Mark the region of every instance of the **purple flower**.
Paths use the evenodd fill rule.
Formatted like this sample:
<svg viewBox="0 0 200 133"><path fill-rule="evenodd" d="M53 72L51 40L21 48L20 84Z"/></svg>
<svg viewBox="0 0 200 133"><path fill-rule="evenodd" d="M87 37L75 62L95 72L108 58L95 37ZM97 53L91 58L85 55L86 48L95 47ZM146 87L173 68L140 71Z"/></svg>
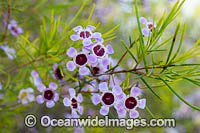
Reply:
<svg viewBox="0 0 200 133"><path fill-rule="evenodd" d="M89 39L101 36L102 35L100 35L97 33L92 33L92 31L96 29L96 27L89 25L84 29L82 26L78 26L73 29L73 30L77 33L70 36L70 37L72 41L82 40L87 39Z"/></svg>
<svg viewBox="0 0 200 133"><path fill-rule="evenodd" d="M54 91L58 88L56 87L58 87L56 83L52 82L50 83L49 84L49 88L47 88L42 84L41 84L37 86L38 92L39 90L42 94L43 95L38 95L36 98L38 104L41 104L45 102L46 100L46 107L51 108L55 105L55 101L56 103L59 99L59 94Z"/></svg>
<svg viewBox="0 0 200 133"><path fill-rule="evenodd" d="M146 105L146 99L138 99L138 96L141 95L142 92L141 89L137 88L138 87L133 87L131 90L130 95L127 95L127 96L123 93L120 97L115 107L117 111L119 118L127 117L126 116L128 111L129 115L129 117L132 118L137 118L139 116L139 112L135 109L138 107L142 109L144 109Z"/></svg>
<svg viewBox="0 0 200 133"><path fill-rule="evenodd" d="M101 44L97 44L93 46L92 50L93 54L97 57L102 58L106 55L107 51L108 50L104 47L105 46Z"/></svg>
<svg viewBox="0 0 200 133"><path fill-rule="evenodd" d="M52 75L54 79L60 80L58 81L61 83L65 83L64 79L63 81L64 75L61 71L62 71L59 67L57 63L56 62L53 66L53 70L54 70Z"/></svg>
<svg viewBox="0 0 200 133"><path fill-rule="evenodd" d="M36 86L37 86L42 83L42 81L40 77L38 72L34 70L31 72L31 75L30 79L32 83Z"/></svg>
<svg viewBox="0 0 200 133"><path fill-rule="evenodd" d="M18 96L19 102L20 102L25 105L27 105L29 103L34 101L35 100L34 91L32 88L29 88L25 89L21 89Z"/></svg>
<svg viewBox="0 0 200 133"><path fill-rule="evenodd" d="M152 33L152 31L153 27L155 30L156 26L156 22L154 22L154 27L153 25L153 21L150 17L148 22L147 19L143 17L140 17L140 23L146 25L146 27L142 29L142 32L144 36L147 36Z"/></svg>
<svg viewBox="0 0 200 133"><path fill-rule="evenodd" d="M17 36L22 33L23 33L23 29L21 27L17 27L17 22L15 20L11 20L10 23L9 25L8 23L8 28L10 31L10 32L13 36Z"/></svg>
<svg viewBox="0 0 200 133"><path fill-rule="evenodd" d="M73 61L69 61L66 65L67 69L70 71L74 71L76 67L79 67L79 74L82 75L88 75L90 72L88 68L86 66L88 63L88 56L87 54L83 52L77 53L76 49L72 47L68 49L67 54L71 59L73 56Z"/></svg>
<svg viewBox="0 0 200 133"><path fill-rule="evenodd" d="M9 47L6 43L5 45L0 45L0 48L5 52L9 59L14 60L12 59L16 58L16 54L14 49Z"/></svg>
<svg viewBox="0 0 200 133"><path fill-rule="evenodd" d="M76 97L76 93L74 89L72 88L69 89L70 98L65 97L63 100L64 106L69 107L71 108L72 112L72 118L79 118L79 114L82 115L83 113L83 106L80 105L80 104L83 100L83 98L81 94L78 94Z"/></svg>
<svg viewBox="0 0 200 133"><path fill-rule="evenodd" d="M119 96L122 92L122 88L119 86L115 86L111 89L113 90L109 90L108 86L106 82L103 82L99 84L99 89L101 93L102 94L93 94L92 98L91 99L94 105L96 105L100 103L101 103L102 106L101 107L100 111L99 111L101 115L105 115L104 116L108 114L109 112L109 108L113 106L115 106L117 100L117 96Z"/></svg>

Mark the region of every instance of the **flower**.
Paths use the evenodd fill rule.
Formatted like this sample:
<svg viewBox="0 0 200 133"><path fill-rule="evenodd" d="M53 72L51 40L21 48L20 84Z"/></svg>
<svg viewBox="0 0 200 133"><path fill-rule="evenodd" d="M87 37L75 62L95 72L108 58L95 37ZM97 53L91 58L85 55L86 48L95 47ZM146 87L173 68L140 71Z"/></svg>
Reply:
<svg viewBox="0 0 200 133"><path fill-rule="evenodd" d="M34 101L35 100L34 91L32 88L29 88L25 89L21 89L18 96L19 102L20 102L25 105L27 105L29 103Z"/></svg>
<svg viewBox="0 0 200 133"><path fill-rule="evenodd" d="M49 84L49 88L47 88L42 84L38 85L37 87L38 91L42 93L42 95L38 95L36 98L38 104L41 104L45 102L46 100L46 107L48 108L52 108L59 99L59 94L54 91L58 88L56 87L58 87L56 83L52 82L50 83Z"/></svg>
<svg viewBox="0 0 200 133"><path fill-rule="evenodd" d="M101 115L105 115L104 116L108 114L109 112L109 108L116 105L117 97L121 95L122 93L122 88L119 86L114 86L111 91L110 89L109 91L108 86L106 82L103 82L99 84L99 89L101 93L102 94L93 94L93 97L92 95L91 99L94 105L96 105L100 103L101 103L102 106L101 107L100 111L99 111Z"/></svg>
<svg viewBox="0 0 200 133"><path fill-rule="evenodd" d="M23 29L21 27L17 27L17 22L15 20L11 20L10 23L9 25L8 23L8 28L10 31L10 32L13 36L17 36L22 33L23 33Z"/></svg>
<svg viewBox="0 0 200 133"><path fill-rule="evenodd" d="M16 54L14 49L9 47L6 43L5 45L0 45L0 48L5 52L9 59L14 60L12 59L16 58Z"/></svg>
<svg viewBox="0 0 200 133"><path fill-rule="evenodd" d="M71 34L70 39L73 41L82 40L94 38L101 38L101 33L97 32L93 33L91 32L93 31L97 28L96 27L89 25L84 29L82 26L76 26L73 30L77 33L72 35Z"/></svg>
<svg viewBox="0 0 200 133"><path fill-rule="evenodd" d="M138 107L142 109L144 109L146 105L146 99L138 99L138 97L141 93L141 89L140 89L136 87L132 87L131 90L130 95L127 95L127 96L123 93L120 97L122 98L118 98L121 100L118 100L116 105L115 107L117 111L118 115L121 119L121 117L126 117L127 111L129 114L130 118L137 118L139 115L138 111L136 111L137 106Z"/></svg>
<svg viewBox="0 0 200 133"><path fill-rule="evenodd" d="M89 70L86 66L88 63L88 55L86 53L82 52L78 53L76 49L72 47L68 49L67 54L70 57L68 58L73 58L73 61L69 61L66 65L67 69L70 71L74 71L77 66L79 69L79 74L82 75L88 75L90 71Z"/></svg>
<svg viewBox="0 0 200 133"><path fill-rule="evenodd" d="M115 53L114 52L114 51L111 45L107 45L106 48L104 45L100 44L97 44L93 46L92 49L92 54L90 54L88 55L89 63L89 65L90 63L92 67L96 67L98 64L102 64L105 68L106 69L108 69L111 62L112 61L111 58L110 59L108 55L111 54Z"/></svg>
<svg viewBox="0 0 200 133"><path fill-rule="evenodd" d="M53 66L53 71L54 69L52 76L53 78L59 80L59 81L61 84L65 84L65 80L63 80L63 79L65 75L64 76L63 72L61 68L60 69L57 63L56 62Z"/></svg>
<svg viewBox="0 0 200 133"><path fill-rule="evenodd" d="M39 78L39 73L37 71L33 70L31 73L31 75L30 79L32 83L36 86L37 86L42 83L42 81L40 77Z"/></svg>
<svg viewBox="0 0 200 133"><path fill-rule="evenodd" d="M146 27L142 29L142 32L144 36L148 36L151 32L152 34L152 32L153 27L155 30L156 26L156 22L154 22L153 21L150 17L148 22L146 19L147 18L141 17L140 18L140 23L146 25ZM153 22L154 23L154 27L153 24Z"/></svg>
<svg viewBox="0 0 200 133"><path fill-rule="evenodd" d="M83 100L83 98L81 94L78 94L76 97L76 93L74 89L72 88L69 89L70 98L66 97L63 99L63 102L64 106L69 107L71 107L72 113L71 111L72 118L79 118L78 112L81 116L83 113L83 106L80 105L80 104Z"/></svg>

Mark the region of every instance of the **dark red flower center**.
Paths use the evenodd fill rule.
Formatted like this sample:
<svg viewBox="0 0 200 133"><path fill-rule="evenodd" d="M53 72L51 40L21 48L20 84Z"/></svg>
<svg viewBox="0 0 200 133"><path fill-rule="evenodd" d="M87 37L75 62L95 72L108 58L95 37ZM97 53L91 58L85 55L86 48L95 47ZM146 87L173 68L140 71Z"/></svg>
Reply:
<svg viewBox="0 0 200 133"><path fill-rule="evenodd" d="M48 100L52 100L54 96L54 92L51 90L45 90L44 93L44 98Z"/></svg>
<svg viewBox="0 0 200 133"><path fill-rule="evenodd" d="M103 104L109 105L113 104L115 99L114 100L114 95L111 93L108 92L106 93L102 96L102 101L105 103Z"/></svg>
<svg viewBox="0 0 200 133"><path fill-rule="evenodd" d="M103 48L101 45L96 45L93 49L94 52L96 56L101 56L99 57L104 56L105 52L104 46Z"/></svg>
<svg viewBox="0 0 200 133"><path fill-rule="evenodd" d="M153 24L148 24L148 30L149 28L152 33L153 25ZM155 30L155 27L154 28Z"/></svg>
<svg viewBox="0 0 200 133"><path fill-rule="evenodd" d="M63 76L60 69L57 67L54 73L54 74L56 78L56 79L61 80L63 79Z"/></svg>
<svg viewBox="0 0 200 133"><path fill-rule="evenodd" d="M90 32L86 31L82 31L81 33L80 31L80 37L83 38L83 39L88 38L91 36Z"/></svg>
<svg viewBox="0 0 200 133"><path fill-rule="evenodd" d="M80 65L81 66L86 64L88 59L87 60L87 56L84 54L80 54L76 56L75 60L76 64Z"/></svg>
<svg viewBox="0 0 200 133"><path fill-rule="evenodd" d="M126 108L131 109L132 109L137 105L137 101L134 97L130 97L126 99L125 104Z"/></svg>
<svg viewBox="0 0 200 133"><path fill-rule="evenodd" d="M18 34L18 31L16 27L13 26L12 25L11 30L17 34Z"/></svg>
<svg viewBox="0 0 200 133"><path fill-rule="evenodd" d="M99 74L100 70L100 68L98 67L92 67L92 68L94 75Z"/></svg>
<svg viewBox="0 0 200 133"><path fill-rule="evenodd" d="M73 108L77 108L78 104L77 105L77 100L74 98L72 98L71 103L72 101L71 105Z"/></svg>

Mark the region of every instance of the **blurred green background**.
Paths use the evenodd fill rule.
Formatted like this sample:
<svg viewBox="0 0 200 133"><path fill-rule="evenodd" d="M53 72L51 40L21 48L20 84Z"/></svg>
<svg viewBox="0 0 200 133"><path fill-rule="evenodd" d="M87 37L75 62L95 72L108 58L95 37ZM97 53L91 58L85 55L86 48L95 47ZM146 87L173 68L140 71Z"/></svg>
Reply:
<svg viewBox="0 0 200 133"><path fill-rule="evenodd" d="M99 133L103 132L107 133L111 132L122 133L130 132L147 133L158 133L162 132L171 133L183 133L192 132L196 133L200 132L200 112L195 111L187 106L176 98L166 87L161 86L149 78L149 83L153 85L155 90L164 101L159 101L141 82L140 86L144 91L144 96L147 100L147 105L155 116L158 118L177 118L176 128L136 128L132 130L128 130L121 128L84 128L85 132L94 133L92 132ZM90 13L93 4L95 3L95 9L92 18L92 24L101 23L97 31L104 33L120 23L120 26L116 31L117 38L106 43L113 45L115 52L112 58L119 59L125 49L120 43L120 40L125 40L127 43L129 35L132 35L132 29L137 29L137 23L135 13L133 0L88 0L86 6L71 28L77 25L83 25L86 21ZM55 16L61 16L61 26L69 22L74 16L80 7L83 1L81 0L11 0L12 5L11 18L17 21L20 27L22 27L25 35L30 35L30 40L34 40L39 37L40 26L42 23L42 18L48 20L53 9L55 12ZM24 126L24 117L28 114L35 114L38 118L43 115L49 115L56 118L63 118L68 111L60 102L53 109L48 109L43 105L39 105L34 103L27 106L17 107L13 111L3 110L0 114L0 132L4 133L15 132L30 132L34 133L45 132L73 132L74 128L42 128L39 124L34 128L29 129ZM162 39L166 39L169 35L173 35L177 23L186 24L186 31L182 51L189 49L199 38L200 34L199 30L200 28L200 0L186 0L186 2L182 8L180 14L167 29ZM155 18L156 21L161 17L164 11L169 12L174 3L174 0L139 0L139 13L141 16ZM182 81L176 81L172 86L191 103L200 107L200 88L188 82ZM16 80L16 84L11 84L13 85L8 87L11 88L6 94L0 91L0 100L6 99L12 107L17 101L17 95L22 86L27 87L29 86L28 80L28 72L23 72L23 77L18 77L12 80ZM16 62L9 61L4 52L0 51L0 68L5 70L14 67ZM83 116L87 116L88 110L99 116L99 107L93 106L91 102L86 102L85 112ZM14 38L10 34L6 41L9 45L16 49L20 47L15 45L19 38ZM7 0L0 0L0 14L5 13L7 5ZM141 118L151 118L147 111L143 110L140 110ZM6 82L7 76L0 73L0 80L2 83ZM127 68L127 62L130 57L128 55L122 63L123 68ZM3 17L1 17L0 26L1 36L3 29L4 24ZM166 58L161 54L157 60L163 60ZM198 63L199 61L198 56L191 61ZM136 78L132 76L132 82L137 82ZM11 75L16 75L16 73L12 73ZM167 44L165 47L170 48ZM114 110L111 112L115 113Z"/></svg>

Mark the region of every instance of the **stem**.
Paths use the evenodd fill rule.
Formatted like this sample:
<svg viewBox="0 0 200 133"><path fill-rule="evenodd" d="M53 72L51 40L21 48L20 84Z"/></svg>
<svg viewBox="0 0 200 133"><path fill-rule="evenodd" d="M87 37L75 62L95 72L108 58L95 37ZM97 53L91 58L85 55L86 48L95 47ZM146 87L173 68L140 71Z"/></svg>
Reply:
<svg viewBox="0 0 200 133"><path fill-rule="evenodd" d="M8 12L7 16L5 28L4 34L3 35L1 41L2 43L6 38L8 29L8 25L10 21L10 16L11 12L10 7L10 2L12 1L8 0L8 5L7 14Z"/></svg>

